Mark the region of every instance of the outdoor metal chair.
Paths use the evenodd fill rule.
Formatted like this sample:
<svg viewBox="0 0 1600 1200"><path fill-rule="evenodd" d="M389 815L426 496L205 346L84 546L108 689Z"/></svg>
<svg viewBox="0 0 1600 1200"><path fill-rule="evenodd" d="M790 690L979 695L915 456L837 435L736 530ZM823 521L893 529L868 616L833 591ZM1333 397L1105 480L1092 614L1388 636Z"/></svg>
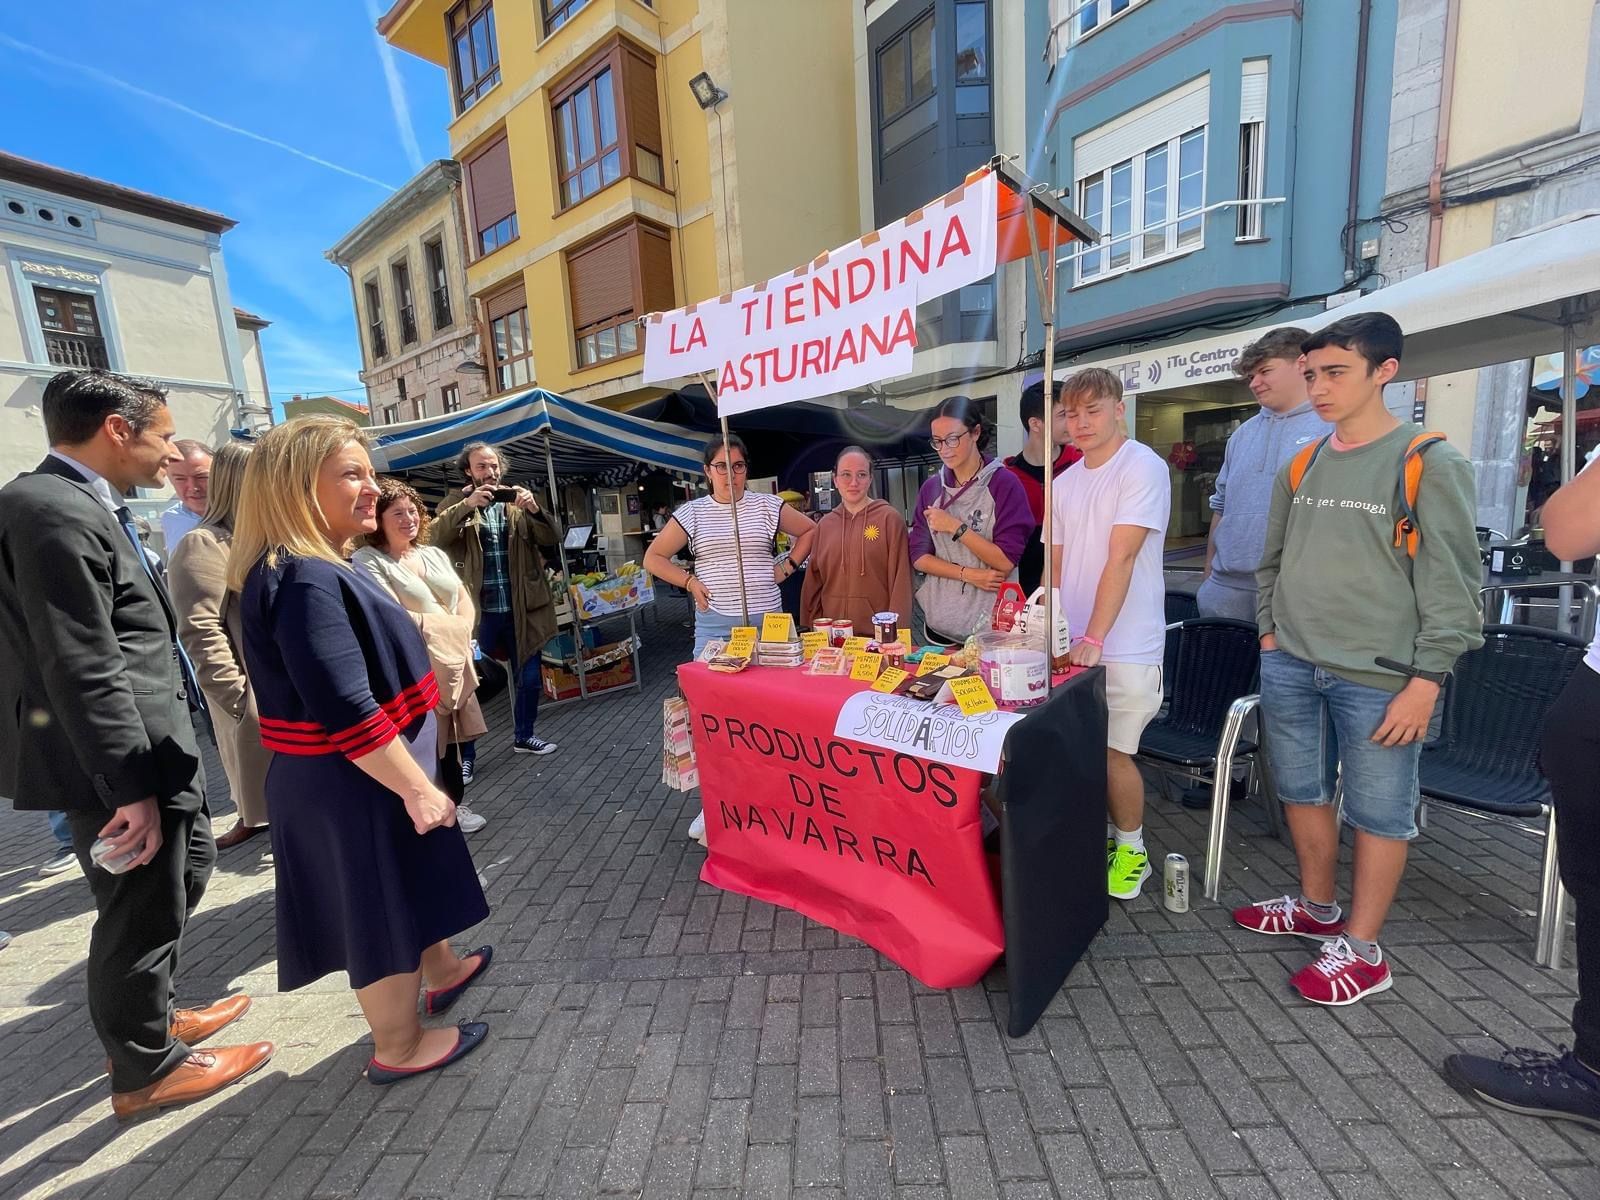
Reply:
<svg viewBox="0 0 1600 1200"><path fill-rule="evenodd" d="M1209 783L1212 789L1212 842L1220 842L1220 822L1225 822L1234 761L1242 758L1248 763L1248 788L1253 791L1256 783L1256 744L1243 738L1245 723L1258 704L1259 642L1255 625L1227 618L1196 618L1169 629L1169 647L1175 631L1177 643L1165 710L1145 729L1137 756L1160 770L1164 780L1173 773L1194 782ZM1214 860L1220 864L1220 846L1208 852L1208 880ZM1277 828L1277 809L1269 806L1269 818Z"/></svg>
<svg viewBox="0 0 1600 1200"><path fill-rule="evenodd" d="M1446 694L1440 738L1422 750L1419 785L1423 802L1473 817L1545 834L1545 843L1535 955L1539 965L1554 968L1560 964L1566 901L1557 866L1557 828L1548 785L1538 766L1540 736L1547 712L1585 655L1586 644L1577 637L1525 626L1491 624L1484 629L1485 645L1459 658Z"/></svg>

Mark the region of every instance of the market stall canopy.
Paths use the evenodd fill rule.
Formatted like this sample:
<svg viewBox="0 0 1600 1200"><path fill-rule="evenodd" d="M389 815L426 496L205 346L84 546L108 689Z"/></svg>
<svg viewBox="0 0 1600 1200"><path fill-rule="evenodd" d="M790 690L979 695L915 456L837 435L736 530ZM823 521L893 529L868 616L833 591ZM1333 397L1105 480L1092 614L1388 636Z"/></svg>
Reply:
<svg viewBox="0 0 1600 1200"><path fill-rule="evenodd" d="M1387 312L1397 320L1407 336L1400 380L1465 370L1562 351L1566 325L1571 322L1576 347L1600 343L1600 213L1587 211L1541 227L1388 286L1297 324L1314 330L1346 316L1369 311Z"/></svg>
<svg viewBox="0 0 1600 1200"><path fill-rule="evenodd" d="M509 478L544 481L546 438L558 477L617 486L653 469L698 476L707 435L575 401L538 388L463 411L386 427L374 435L372 457L377 469L444 486L458 482L454 459L471 442L484 441L496 446L507 460Z"/></svg>

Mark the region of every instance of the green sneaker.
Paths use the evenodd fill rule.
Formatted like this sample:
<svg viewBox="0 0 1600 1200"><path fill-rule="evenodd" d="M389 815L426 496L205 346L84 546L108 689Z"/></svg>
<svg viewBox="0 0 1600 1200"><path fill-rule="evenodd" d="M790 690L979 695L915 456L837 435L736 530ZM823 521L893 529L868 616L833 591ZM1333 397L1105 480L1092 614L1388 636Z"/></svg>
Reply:
<svg viewBox="0 0 1600 1200"><path fill-rule="evenodd" d="M1129 901L1138 897L1142 884L1151 874L1148 852L1128 846L1115 846L1108 865L1108 894L1117 900Z"/></svg>

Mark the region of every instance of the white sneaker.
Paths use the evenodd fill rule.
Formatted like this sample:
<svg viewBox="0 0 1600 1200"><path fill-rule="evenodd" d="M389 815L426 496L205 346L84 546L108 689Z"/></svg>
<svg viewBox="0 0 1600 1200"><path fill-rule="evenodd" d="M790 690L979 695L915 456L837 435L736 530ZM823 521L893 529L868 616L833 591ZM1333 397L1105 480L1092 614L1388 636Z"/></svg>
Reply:
<svg viewBox="0 0 1600 1200"><path fill-rule="evenodd" d="M486 819L473 811L470 807L463 805L458 805L456 810L457 824L463 833L473 833L485 827L487 823Z"/></svg>
<svg viewBox="0 0 1600 1200"><path fill-rule="evenodd" d="M704 813L702 809L691 822L687 832L690 839L696 841L703 846L707 845Z"/></svg>

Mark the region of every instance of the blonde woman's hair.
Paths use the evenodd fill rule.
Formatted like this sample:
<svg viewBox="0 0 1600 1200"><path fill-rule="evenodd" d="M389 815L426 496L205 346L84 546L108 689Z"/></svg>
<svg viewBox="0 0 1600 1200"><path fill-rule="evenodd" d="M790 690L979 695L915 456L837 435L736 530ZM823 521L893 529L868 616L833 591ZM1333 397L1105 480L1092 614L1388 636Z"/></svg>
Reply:
<svg viewBox="0 0 1600 1200"><path fill-rule="evenodd" d="M325 518L316 499L317 478L324 461L352 443L367 447L370 443L360 428L345 418L321 414L296 417L266 432L250 455L237 511L228 568L228 588L240 592L254 564L264 556L270 568L287 556L318 559L344 565L343 552L328 541Z"/></svg>
<svg viewBox="0 0 1600 1200"><path fill-rule="evenodd" d="M251 443L231 440L218 447L213 456L210 474L207 509L202 524L231 532L238 511L245 472L253 447Z"/></svg>

